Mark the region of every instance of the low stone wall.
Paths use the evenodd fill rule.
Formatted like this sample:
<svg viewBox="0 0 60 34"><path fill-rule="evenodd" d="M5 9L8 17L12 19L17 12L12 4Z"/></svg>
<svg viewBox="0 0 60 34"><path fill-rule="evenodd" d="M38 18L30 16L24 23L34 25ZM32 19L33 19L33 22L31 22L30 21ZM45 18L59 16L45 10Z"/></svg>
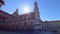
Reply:
<svg viewBox="0 0 60 34"><path fill-rule="evenodd" d="M60 21L48 21L44 23L44 27L45 25L44 30L48 30L54 32L60 32Z"/></svg>

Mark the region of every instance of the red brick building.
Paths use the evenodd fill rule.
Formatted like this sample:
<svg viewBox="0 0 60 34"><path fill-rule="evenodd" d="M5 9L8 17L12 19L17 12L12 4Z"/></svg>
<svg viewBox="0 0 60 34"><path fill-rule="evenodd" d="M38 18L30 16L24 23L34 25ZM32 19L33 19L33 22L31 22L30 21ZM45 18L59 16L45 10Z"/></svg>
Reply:
<svg viewBox="0 0 60 34"><path fill-rule="evenodd" d="M33 12L32 12L25 14L19 15L18 13L18 9L16 9L16 10L13 14L9 14L1 10L0 11L0 29L7 30L11 30L12 29L17 30L15 29L21 30L21 29L25 30L34 29L42 29L41 20L39 14L40 16L39 11L39 10L37 2L34 3L34 8Z"/></svg>

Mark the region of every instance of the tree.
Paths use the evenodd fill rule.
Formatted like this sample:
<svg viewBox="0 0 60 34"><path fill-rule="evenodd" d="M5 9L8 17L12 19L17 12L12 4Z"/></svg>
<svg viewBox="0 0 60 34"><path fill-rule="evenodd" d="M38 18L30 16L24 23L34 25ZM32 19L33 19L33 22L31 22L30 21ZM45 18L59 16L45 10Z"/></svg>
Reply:
<svg viewBox="0 0 60 34"><path fill-rule="evenodd" d="M0 8L1 10L1 6L4 5L4 1L2 0L0 0Z"/></svg>

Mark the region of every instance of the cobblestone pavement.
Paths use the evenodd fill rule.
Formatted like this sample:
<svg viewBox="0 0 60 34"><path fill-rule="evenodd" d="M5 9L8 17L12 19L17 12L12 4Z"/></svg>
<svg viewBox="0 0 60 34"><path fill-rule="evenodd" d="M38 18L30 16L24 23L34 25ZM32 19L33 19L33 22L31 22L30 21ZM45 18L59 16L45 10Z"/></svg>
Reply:
<svg viewBox="0 0 60 34"><path fill-rule="evenodd" d="M54 33L47 31L35 32L26 32L22 33L18 32L10 32L4 31L0 31L0 34L54 34Z"/></svg>

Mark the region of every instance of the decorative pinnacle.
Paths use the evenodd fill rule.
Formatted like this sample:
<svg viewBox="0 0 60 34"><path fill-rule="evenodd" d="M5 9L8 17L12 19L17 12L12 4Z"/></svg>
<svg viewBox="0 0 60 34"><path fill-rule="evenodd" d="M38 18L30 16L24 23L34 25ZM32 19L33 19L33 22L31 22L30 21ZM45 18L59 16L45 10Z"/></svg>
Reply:
<svg viewBox="0 0 60 34"><path fill-rule="evenodd" d="M2 0L0 0L0 9L1 11L1 6L4 5L4 1Z"/></svg>

